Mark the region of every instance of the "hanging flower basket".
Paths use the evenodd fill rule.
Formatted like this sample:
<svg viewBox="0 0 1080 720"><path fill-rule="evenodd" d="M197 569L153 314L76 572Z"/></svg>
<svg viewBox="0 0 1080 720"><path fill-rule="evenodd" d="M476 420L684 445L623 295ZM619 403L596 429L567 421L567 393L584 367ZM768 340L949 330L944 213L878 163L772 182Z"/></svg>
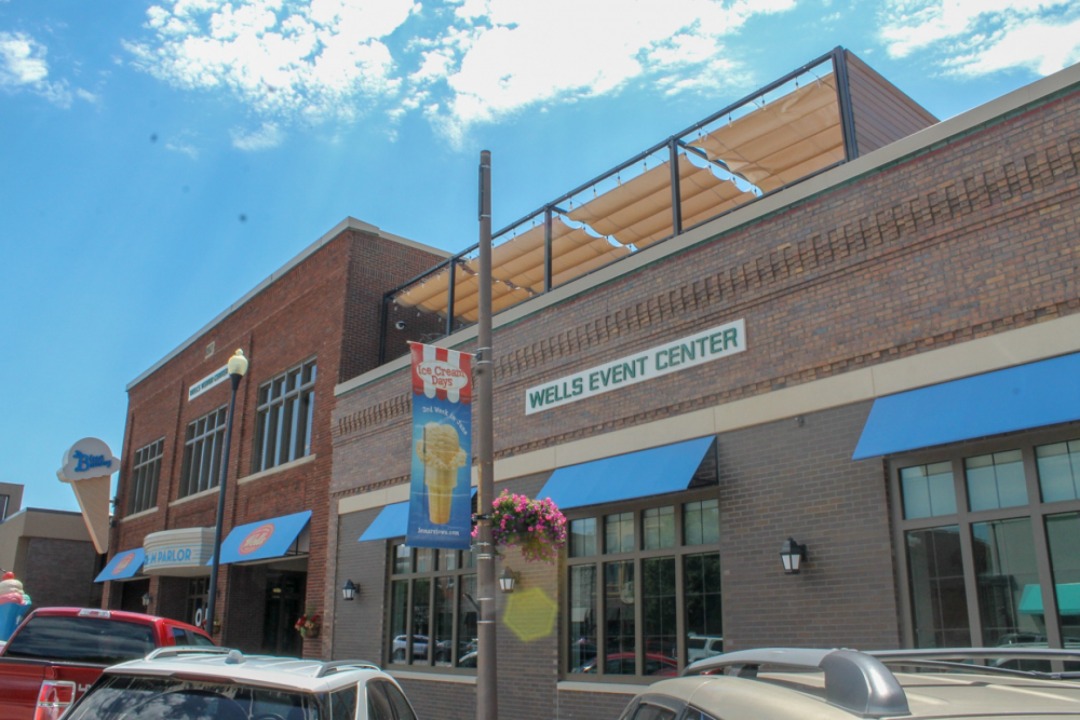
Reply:
<svg viewBox="0 0 1080 720"><path fill-rule="evenodd" d="M321 627L321 616L318 612L311 615L301 615L296 622L294 627L302 637L309 638L318 638Z"/></svg>
<svg viewBox="0 0 1080 720"><path fill-rule="evenodd" d="M492 503L491 514L493 543L497 546L516 546L527 561L555 562L567 539L567 522L565 516L548 497L542 500L530 499L524 495L512 494L504 490ZM477 535L477 528L473 529L473 536Z"/></svg>

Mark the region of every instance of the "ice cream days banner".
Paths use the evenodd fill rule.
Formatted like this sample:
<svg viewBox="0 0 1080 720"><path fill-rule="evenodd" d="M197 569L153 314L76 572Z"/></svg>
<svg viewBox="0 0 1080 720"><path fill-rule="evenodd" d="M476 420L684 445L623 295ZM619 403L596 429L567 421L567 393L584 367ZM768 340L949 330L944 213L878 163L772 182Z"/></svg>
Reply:
<svg viewBox="0 0 1080 720"><path fill-rule="evenodd" d="M410 343L412 360L413 424L409 517L406 544L415 547L468 549L471 544L471 439L472 355L429 345Z"/></svg>

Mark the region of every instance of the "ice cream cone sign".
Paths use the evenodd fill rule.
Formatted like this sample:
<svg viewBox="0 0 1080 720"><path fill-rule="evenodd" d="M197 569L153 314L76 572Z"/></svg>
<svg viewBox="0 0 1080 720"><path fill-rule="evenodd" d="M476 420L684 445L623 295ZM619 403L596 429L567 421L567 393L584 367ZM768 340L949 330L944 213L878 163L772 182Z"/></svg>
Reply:
<svg viewBox="0 0 1080 720"><path fill-rule="evenodd" d="M471 433L472 355L434 346L412 343L413 422L412 427L412 464L409 517L406 545L416 547L468 548L471 543Z"/></svg>
<svg viewBox="0 0 1080 720"><path fill-rule="evenodd" d="M98 553L105 554L108 550L109 511L111 476L120 470L120 460L114 456L106 443L100 439L87 437L78 441L64 454L61 467L56 473L60 480L71 485L81 510L89 533Z"/></svg>

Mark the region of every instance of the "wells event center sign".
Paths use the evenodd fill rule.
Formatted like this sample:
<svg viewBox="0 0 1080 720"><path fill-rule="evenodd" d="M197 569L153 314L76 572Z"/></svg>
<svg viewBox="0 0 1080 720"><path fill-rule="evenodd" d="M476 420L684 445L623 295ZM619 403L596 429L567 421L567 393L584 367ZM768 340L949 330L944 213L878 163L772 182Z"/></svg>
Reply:
<svg viewBox="0 0 1080 720"><path fill-rule="evenodd" d="M536 413L709 362L746 350L745 319L741 319L714 328L546 383L525 390L526 415Z"/></svg>
<svg viewBox="0 0 1080 720"><path fill-rule="evenodd" d="M406 544L412 547L427 547L468 549L471 544L471 478L472 438L471 433L472 355L429 345L410 343L412 359L413 435L409 514Z"/></svg>

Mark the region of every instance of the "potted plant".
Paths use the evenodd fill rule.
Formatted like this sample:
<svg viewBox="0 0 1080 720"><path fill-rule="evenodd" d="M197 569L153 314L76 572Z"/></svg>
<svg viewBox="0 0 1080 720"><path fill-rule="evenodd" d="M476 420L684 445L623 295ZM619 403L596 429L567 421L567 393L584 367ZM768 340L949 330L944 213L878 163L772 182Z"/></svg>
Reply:
<svg viewBox="0 0 1080 720"><path fill-rule="evenodd" d="M550 498L538 500L519 494L512 494L505 490L493 501L490 515L493 541L496 546L516 546L527 561L555 562L567 539L567 519ZM473 534L475 539L478 529L474 527Z"/></svg>
<svg viewBox="0 0 1080 720"><path fill-rule="evenodd" d="M318 637L321 626L321 616L318 612L310 615L301 614L293 627L305 638L309 637L313 638Z"/></svg>

